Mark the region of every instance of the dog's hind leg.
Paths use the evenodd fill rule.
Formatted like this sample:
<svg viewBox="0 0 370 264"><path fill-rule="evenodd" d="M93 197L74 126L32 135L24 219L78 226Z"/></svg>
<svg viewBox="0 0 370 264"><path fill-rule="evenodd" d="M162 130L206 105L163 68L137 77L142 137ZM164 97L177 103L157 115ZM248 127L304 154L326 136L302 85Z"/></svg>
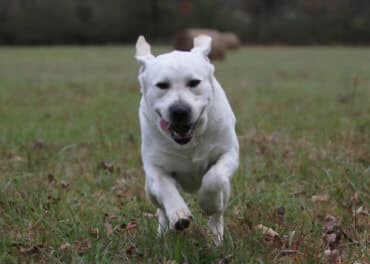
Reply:
<svg viewBox="0 0 370 264"><path fill-rule="evenodd" d="M169 176L166 176L161 170L154 167L145 167L146 179L146 192L149 197L154 204L160 209L158 216L159 224L163 223L166 224L165 219L167 220L170 228L180 231L186 229L191 224L192 216L188 207L176 187L175 181Z"/></svg>

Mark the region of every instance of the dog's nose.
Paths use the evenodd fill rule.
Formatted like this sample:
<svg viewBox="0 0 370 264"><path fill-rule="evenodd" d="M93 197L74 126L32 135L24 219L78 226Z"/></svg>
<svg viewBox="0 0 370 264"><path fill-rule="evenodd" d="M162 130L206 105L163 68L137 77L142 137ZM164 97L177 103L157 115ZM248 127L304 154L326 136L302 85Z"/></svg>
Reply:
<svg viewBox="0 0 370 264"><path fill-rule="evenodd" d="M170 120L172 123L180 123L185 124L190 123L191 119L191 107L185 104L175 104L171 106L170 106L169 110Z"/></svg>

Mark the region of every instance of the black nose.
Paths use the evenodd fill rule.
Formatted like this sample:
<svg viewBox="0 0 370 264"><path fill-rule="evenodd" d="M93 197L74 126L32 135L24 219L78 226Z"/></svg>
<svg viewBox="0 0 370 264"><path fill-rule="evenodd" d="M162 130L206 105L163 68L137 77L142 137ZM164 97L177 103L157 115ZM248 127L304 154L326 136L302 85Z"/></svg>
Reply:
<svg viewBox="0 0 370 264"><path fill-rule="evenodd" d="M172 123L178 123L185 124L190 123L191 119L191 107L185 104L175 104L171 106L170 106L169 110L170 120Z"/></svg>

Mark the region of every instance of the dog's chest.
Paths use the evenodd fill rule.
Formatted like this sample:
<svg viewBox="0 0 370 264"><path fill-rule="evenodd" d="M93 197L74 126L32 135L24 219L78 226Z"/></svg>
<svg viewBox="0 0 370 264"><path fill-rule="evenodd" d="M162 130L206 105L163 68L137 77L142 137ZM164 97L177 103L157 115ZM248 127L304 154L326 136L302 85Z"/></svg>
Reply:
<svg viewBox="0 0 370 264"><path fill-rule="evenodd" d="M204 151L200 152L186 153L178 153L174 155L166 155L165 159L166 163L164 166L166 171L175 179L177 184L181 186L185 191L189 192L193 192L199 189L204 175L213 164L218 160L219 154L215 148L206 152Z"/></svg>

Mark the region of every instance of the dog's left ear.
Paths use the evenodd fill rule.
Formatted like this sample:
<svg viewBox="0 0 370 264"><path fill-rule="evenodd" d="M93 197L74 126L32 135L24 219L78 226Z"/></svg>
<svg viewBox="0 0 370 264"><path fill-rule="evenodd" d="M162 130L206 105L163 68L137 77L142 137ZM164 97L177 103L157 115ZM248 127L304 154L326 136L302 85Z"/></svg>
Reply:
<svg viewBox="0 0 370 264"><path fill-rule="evenodd" d="M194 39L194 46L192 50L190 51L195 52L199 52L206 57L208 56L211 50L212 39L210 36L204 35L200 35L195 38Z"/></svg>
<svg viewBox="0 0 370 264"><path fill-rule="evenodd" d="M139 64L144 68L147 63L147 62L153 59L154 59L154 57L151 53L151 48L149 44L145 39L143 36L139 36L139 37L136 43L136 52L135 57Z"/></svg>

